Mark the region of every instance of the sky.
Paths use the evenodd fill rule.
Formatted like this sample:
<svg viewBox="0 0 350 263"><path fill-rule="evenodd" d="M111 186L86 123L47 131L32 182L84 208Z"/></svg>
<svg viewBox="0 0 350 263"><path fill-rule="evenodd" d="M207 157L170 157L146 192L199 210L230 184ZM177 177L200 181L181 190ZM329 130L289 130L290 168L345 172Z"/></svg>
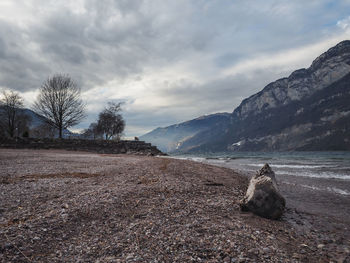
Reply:
<svg viewBox="0 0 350 263"><path fill-rule="evenodd" d="M329 1L321 0L296 0L292 1L276 0L247 0L243 1L215 0L60 0L0 0L0 89L10 89L19 92L25 100L25 106L29 108L35 100L41 85L49 77L55 74L69 74L81 89L87 117L71 130L78 131L88 127L90 123L95 121L109 101L123 102L123 116L126 121L125 137L139 136L154 129L185 121L204 115L220 112L232 112L243 99L259 91L269 83L279 78L288 76L293 70L309 67L315 58L342 40L350 39L350 0Z"/></svg>

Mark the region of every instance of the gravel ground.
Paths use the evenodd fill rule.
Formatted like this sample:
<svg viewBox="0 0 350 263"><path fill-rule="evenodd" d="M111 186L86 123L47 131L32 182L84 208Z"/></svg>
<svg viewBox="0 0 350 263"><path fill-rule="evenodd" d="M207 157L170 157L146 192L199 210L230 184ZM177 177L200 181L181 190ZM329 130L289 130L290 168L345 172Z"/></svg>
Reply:
<svg viewBox="0 0 350 263"><path fill-rule="evenodd" d="M283 218L279 222L258 217L250 213L239 212L238 202L244 195L248 182L246 177L236 173L232 170L184 160L130 155L106 155L78 152L39 150L20 150L0 149L0 262L350 262L350 245L348 224L336 218L325 218L288 208Z"/></svg>

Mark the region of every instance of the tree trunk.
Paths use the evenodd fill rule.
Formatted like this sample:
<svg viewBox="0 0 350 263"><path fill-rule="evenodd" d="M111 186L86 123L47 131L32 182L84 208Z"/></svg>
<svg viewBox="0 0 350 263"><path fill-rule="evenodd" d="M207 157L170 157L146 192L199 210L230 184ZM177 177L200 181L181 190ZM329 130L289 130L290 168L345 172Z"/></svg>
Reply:
<svg viewBox="0 0 350 263"><path fill-rule="evenodd" d="M62 139L62 127L60 127L59 130L59 138Z"/></svg>
<svg viewBox="0 0 350 263"><path fill-rule="evenodd" d="M9 134L12 139L14 136L14 130L10 128L9 130Z"/></svg>
<svg viewBox="0 0 350 263"><path fill-rule="evenodd" d="M11 138L13 138L15 134L14 129L15 129L14 126L14 122L12 117L9 113L8 116L8 131Z"/></svg>

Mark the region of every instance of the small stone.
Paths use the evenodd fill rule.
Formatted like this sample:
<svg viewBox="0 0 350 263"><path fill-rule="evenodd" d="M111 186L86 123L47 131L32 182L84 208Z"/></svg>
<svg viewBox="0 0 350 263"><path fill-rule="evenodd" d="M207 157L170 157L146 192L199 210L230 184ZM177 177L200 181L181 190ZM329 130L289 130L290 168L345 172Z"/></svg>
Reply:
<svg viewBox="0 0 350 263"><path fill-rule="evenodd" d="M265 247L262 249L264 253L269 253L271 251L270 248L266 247Z"/></svg>
<svg viewBox="0 0 350 263"><path fill-rule="evenodd" d="M14 246L10 243L6 243L4 246L4 248L5 250L14 248Z"/></svg>
<svg viewBox="0 0 350 263"><path fill-rule="evenodd" d="M298 259L299 257L299 255L297 253L293 253L292 258L294 259Z"/></svg>
<svg viewBox="0 0 350 263"><path fill-rule="evenodd" d="M321 249L325 247L325 245L323 244L318 244L317 247L319 249Z"/></svg>
<svg viewBox="0 0 350 263"><path fill-rule="evenodd" d="M255 248L251 248L253 249L248 250L248 253L255 254L257 254L257 252Z"/></svg>

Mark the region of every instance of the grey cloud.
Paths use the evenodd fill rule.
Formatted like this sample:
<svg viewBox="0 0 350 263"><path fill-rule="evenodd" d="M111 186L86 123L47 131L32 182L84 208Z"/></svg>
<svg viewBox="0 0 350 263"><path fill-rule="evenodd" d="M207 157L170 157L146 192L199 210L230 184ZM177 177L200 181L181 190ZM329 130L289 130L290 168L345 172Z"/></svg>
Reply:
<svg viewBox="0 0 350 263"><path fill-rule="evenodd" d="M241 60L246 59L250 56L248 54L248 56L238 52L229 52L221 55L219 55L214 59L214 63L219 67L221 68L225 68L231 66L240 62Z"/></svg>
<svg viewBox="0 0 350 263"><path fill-rule="evenodd" d="M121 82L138 76L142 77L145 71L156 71L177 64L190 62L194 65L192 70L198 74L207 74L206 68L215 73L237 64L242 60L261 54L272 54L279 51L314 43L331 35L336 30L336 22L348 16L350 5L349 1L340 1L332 5L327 0L313 1L236 1L213 1L197 0L193 1L137 0L86 0L84 5L86 12L78 13L61 4L55 10L51 10L46 14L32 13L32 19L24 26L0 19L0 86L22 91L36 90L48 76L54 73L69 73L78 83L85 90L104 85L115 78ZM128 123L133 126L163 126L215 111L232 111L239 103L241 99L259 90L270 81L287 74L279 69L268 69L249 75L239 75L223 78L219 76L198 86L194 80L179 81L169 78L169 88L159 87L151 87L154 94L160 95L177 102L167 107L160 107L152 111L135 111L132 107L125 113ZM194 61L192 57L205 57L207 65ZM47 1L33 1L30 5L46 6ZM94 119L93 113L89 113L89 121Z"/></svg>
<svg viewBox="0 0 350 263"><path fill-rule="evenodd" d="M232 112L240 103L243 99L258 91L270 82L283 76L287 76L290 72L281 72L277 73L273 70L267 71L254 71L255 77L243 74L232 77L217 79L202 85L196 85L185 80L180 80L164 89L159 94L166 99L175 102L167 106L159 107L155 110L124 111L124 115L127 120L127 124L137 128L138 126L140 131L149 131L157 127L164 127L198 117L205 114L209 114L219 112ZM134 132L130 136L139 136L141 133Z"/></svg>
<svg viewBox="0 0 350 263"><path fill-rule="evenodd" d="M19 28L4 21L0 21L1 50L0 63L0 86L13 89L20 91L32 90L38 88L38 80L41 79L42 75L48 72L47 67L39 62L36 54L33 54L28 50L26 38L28 36L26 32L22 32Z"/></svg>
<svg viewBox="0 0 350 263"><path fill-rule="evenodd" d="M0 59L5 59L6 57L6 51L7 47L5 43L1 38L0 36Z"/></svg>
<svg viewBox="0 0 350 263"><path fill-rule="evenodd" d="M280 77L287 76L288 72L274 72L273 69L268 69L264 70L256 71L248 74L240 74L223 78L216 79L201 85L197 85L190 82L186 82L186 80L181 80L169 86L161 91L161 94L166 98L170 98L180 106L192 105L199 108L204 112L211 112L215 109L221 108L227 111L233 111L234 107L237 107L241 99L247 97L260 90L270 82L275 80Z"/></svg>
<svg viewBox="0 0 350 263"><path fill-rule="evenodd" d="M125 77L142 71L141 63L147 61L152 52L148 52L147 45L151 48L151 44L147 36L147 30L149 22L147 18L140 18L133 14L136 22L130 27L123 28L123 23L117 22L109 22L118 10L95 4L100 6L97 10L97 14L93 14L96 10L89 9L87 14L78 15L71 12L58 12L52 15L45 21L35 28L33 36L34 41L39 45L53 72L59 71L63 68L76 78L80 78L84 81L83 85L86 90L97 84L102 84L114 77ZM102 10L106 10L106 13L102 14Z"/></svg>
<svg viewBox="0 0 350 263"><path fill-rule="evenodd" d="M50 53L54 55L55 59L62 59L67 62L69 63L76 64L81 64L86 61L85 60L85 56L82 48L78 46L74 45L60 44L50 44L50 45L43 47L43 51Z"/></svg>

